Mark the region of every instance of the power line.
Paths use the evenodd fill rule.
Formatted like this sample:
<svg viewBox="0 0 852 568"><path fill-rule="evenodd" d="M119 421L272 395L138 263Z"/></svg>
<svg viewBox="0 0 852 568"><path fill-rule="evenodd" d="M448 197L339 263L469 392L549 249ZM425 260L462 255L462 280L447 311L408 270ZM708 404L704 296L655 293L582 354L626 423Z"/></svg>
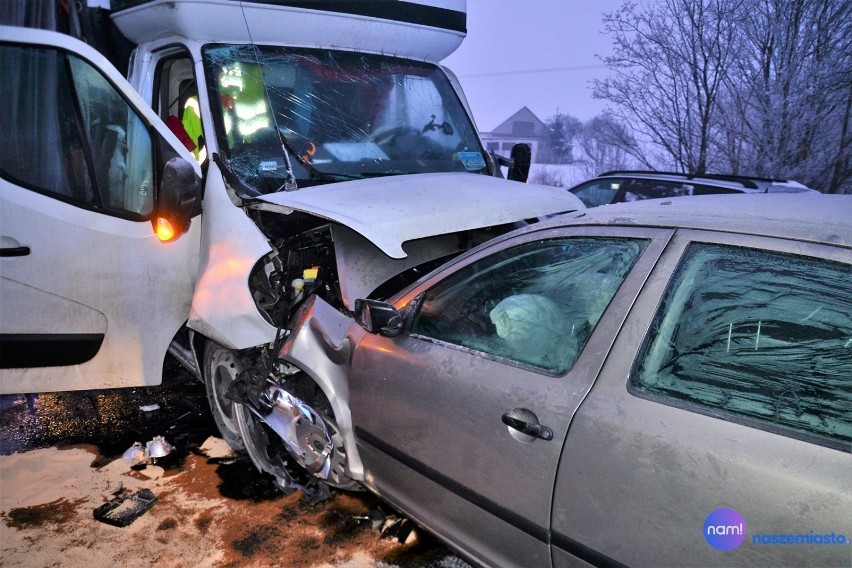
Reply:
<svg viewBox="0 0 852 568"><path fill-rule="evenodd" d="M459 75L459 78L472 78L489 77L513 75L523 75L541 73L546 73L568 71L588 70L593 69L604 69L608 67L604 65L587 65L583 66L572 66L538 69L495 72Z"/></svg>

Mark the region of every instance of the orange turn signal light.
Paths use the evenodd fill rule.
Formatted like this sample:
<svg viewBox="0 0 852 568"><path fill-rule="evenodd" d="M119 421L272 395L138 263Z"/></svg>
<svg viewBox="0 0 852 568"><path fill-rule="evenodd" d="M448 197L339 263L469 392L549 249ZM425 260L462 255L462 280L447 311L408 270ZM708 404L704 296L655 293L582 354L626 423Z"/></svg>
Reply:
<svg viewBox="0 0 852 568"><path fill-rule="evenodd" d="M175 231L169 220L163 217L157 217L156 224L156 232L157 236L161 242L167 242L173 240L175 237Z"/></svg>

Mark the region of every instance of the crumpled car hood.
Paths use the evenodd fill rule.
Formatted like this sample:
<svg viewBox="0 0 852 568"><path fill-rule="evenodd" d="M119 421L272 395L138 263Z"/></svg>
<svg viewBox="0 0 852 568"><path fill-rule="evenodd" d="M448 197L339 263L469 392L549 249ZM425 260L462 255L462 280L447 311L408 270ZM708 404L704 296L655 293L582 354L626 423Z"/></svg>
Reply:
<svg viewBox="0 0 852 568"><path fill-rule="evenodd" d="M463 173L439 173L394 176L316 186L289 192L282 192L256 197L261 201L282 207L282 214L294 210L307 213L345 225L363 236L392 258L406 258L402 244L410 240L496 225L586 208L578 198L564 189L519 183L482 175Z"/></svg>

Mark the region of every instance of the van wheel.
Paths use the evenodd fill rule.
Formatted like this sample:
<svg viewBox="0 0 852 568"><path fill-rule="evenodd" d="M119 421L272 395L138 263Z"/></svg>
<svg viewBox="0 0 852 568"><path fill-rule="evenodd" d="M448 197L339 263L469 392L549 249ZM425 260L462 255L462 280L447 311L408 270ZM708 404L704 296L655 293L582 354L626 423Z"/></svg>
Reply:
<svg viewBox="0 0 852 568"><path fill-rule="evenodd" d="M202 371L209 405L216 425L223 438L233 450L244 453L246 449L234 418L235 403L225 396L231 384L243 369L242 365L237 355L232 351L224 348L211 341L206 341L204 349Z"/></svg>

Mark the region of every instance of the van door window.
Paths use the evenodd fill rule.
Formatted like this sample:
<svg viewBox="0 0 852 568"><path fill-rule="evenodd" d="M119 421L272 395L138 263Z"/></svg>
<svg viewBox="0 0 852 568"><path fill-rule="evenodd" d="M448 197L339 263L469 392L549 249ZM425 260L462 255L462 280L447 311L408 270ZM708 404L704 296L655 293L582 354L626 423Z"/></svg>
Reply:
<svg viewBox="0 0 852 568"><path fill-rule="evenodd" d="M195 157L199 163L203 163L207 156L202 127L197 84L194 74L192 58L183 51L179 56L167 57L158 66L157 93L155 97L155 109L161 118L182 143Z"/></svg>
<svg viewBox="0 0 852 568"><path fill-rule="evenodd" d="M0 62L6 78L0 85L0 94L5 102L0 111L0 122L4 133L0 149L0 173L15 183L78 205L133 219L146 219L153 211L153 157L151 137L144 123L101 73L84 60L56 49L3 45L0 49Z"/></svg>

